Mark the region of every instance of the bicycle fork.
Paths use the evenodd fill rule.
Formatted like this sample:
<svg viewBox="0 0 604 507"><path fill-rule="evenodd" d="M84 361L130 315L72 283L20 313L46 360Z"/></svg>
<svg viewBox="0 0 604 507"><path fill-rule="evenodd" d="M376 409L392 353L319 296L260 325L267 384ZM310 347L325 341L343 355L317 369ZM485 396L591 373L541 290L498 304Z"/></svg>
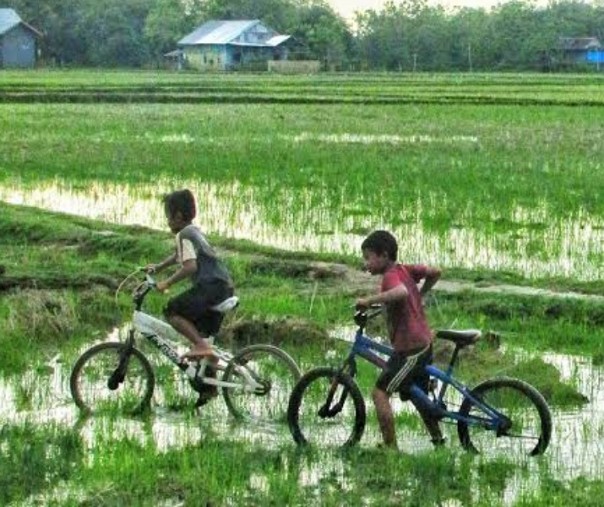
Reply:
<svg viewBox="0 0 604 507"><path fill-rule="evenodd" d="M130 329L128 338L126 341L119 354L119 359L117 367L108 378L107 385L110 390L116 390L119 386L124 381L128 366L130 356L134 347L134 329Z"/></svg>
<svg viewBox="0 0 604 507"><path fill-rule="evenodd" d="M340 372L337 372L331 381L326 401L319 409L318 414L321 418L332 418L340 413L346 401L349 391L344 385L338 402L332 406L339 384L339 378Z"/></svg>

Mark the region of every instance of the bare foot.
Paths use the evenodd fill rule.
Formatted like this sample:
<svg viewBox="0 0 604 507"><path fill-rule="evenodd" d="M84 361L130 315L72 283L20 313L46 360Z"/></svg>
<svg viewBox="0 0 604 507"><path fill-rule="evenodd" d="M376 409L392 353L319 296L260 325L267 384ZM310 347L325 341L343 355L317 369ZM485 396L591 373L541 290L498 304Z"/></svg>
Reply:
<svg viewBox="0 0 604 507"><path fill-rule="evenodd" d="M212 349L208 347L201 348L199 347L193 347L189 352L185 353L182 357L184 359L196 360L200 360L206 358L213 362L218 362L218 357L214 353Z"/></svg>

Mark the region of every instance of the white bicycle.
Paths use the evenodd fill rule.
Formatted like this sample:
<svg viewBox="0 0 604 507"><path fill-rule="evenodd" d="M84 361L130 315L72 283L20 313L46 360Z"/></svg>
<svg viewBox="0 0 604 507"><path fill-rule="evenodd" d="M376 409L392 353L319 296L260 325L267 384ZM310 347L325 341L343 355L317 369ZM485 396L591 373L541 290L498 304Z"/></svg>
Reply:
<svg viewBox="0 0 604 507"><path fill-rule="evenodd" d="M145 278L133 292L134 313L127 339L122 342L106 342L98 344L85 351L76 362L70 375L70 387L72 396L76 404L84 413L115 412L141 413L149 409L155 386L155 376L151 363L135 345L136 338L139 334L156 347L188 380L194 391L200 394L201 405L204 401L203 396L210 384L220 388L229 411L235 418L274 422L285 421L289 397L292 389L301 376L298 366L289 354L276 346L265 344L250 345L242 349L234 355L213 345L214 354L219 358L218 364L213 366L219 375L208 374L208 359L194 360L183 360L169 339L179 335L168 323L144 312L142 308L145 297L156 285L154 278L142 270L138 270L126 278L122 284L136 273L144 273ZM238 298L234 296L213 307L213 311L225 313L238 306Z"/></svg>

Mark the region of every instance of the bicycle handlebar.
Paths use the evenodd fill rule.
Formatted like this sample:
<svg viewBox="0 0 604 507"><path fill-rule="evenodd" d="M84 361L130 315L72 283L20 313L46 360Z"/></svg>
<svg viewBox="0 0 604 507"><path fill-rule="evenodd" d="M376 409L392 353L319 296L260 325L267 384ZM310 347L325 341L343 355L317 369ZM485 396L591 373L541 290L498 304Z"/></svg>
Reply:
<svg viewBox="0 0 604 507"><path fill-rule="evenodd" d="M119 285L115 293L115 299L117 304L118 295L125 283L133 277L141 273L145 273L145 279L135 287L132 293L133 299L139 308L144 298L150 290L157 287L157 283L152 274L154 272L143 267L140 267L125 277Z"/></svg>
<svg viewBox="0 0 604 507"><path fill-rule="evenodd" d="M354 320L356 324L363 328L365 327L368 321L381 314L382 304L374 304L366 308L357 308L357 309L354 315Z"/></svg>

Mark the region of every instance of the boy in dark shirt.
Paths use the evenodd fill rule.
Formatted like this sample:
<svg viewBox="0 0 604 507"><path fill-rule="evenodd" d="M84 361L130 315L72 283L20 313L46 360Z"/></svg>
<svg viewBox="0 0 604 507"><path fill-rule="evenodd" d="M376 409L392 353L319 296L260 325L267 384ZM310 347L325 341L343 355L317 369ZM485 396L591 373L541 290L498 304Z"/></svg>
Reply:
<svg viewBox="0 0 604 507"><path fill-rule="evenodd" d="M214 357L210 346L205 338L218 332L223 318L223 314L211 310L212 306L216 305L233 295L233 284L228 272L198 227L192 223L196 215L196 206L194 196L188 189L172 192L164 198L165 213L171 230L175 235L176 245L175 252L158 264L148 266L148 268L158 273L167 267L178 263L181 267L175 273L157 284L157 289L163 292L176 283L188 278L192 286L187 290L169 300L164 313L170 324L193 344L192 349L183 357L193 359L207 356Z"/></svg>
<svg viewBox="0 0 604 507"><path fill-rule="evenodd" d="M419 264L415 265L405 265L397 262L398 246L396 240L389 232L377 230L370 234L361 245L366 268L372 275L382 275L381 291L377 294L358 299L356 305L360 308L367 308L373 304L384 304L389 336L394 352L378 379L372 394L383 439L386 446L397 448L392 408L389 399L391 394L398 392L403 400L409 400L409 388L413 382L427 391L429 379L423 368L432 361L432 334L423 310L422 298L434 285L440 277L441 273L438 269ZM422 412L421 408L416 406L436 446L444 443L438 422ZM425 280L419 290L417 285L421 280Z"/></svg>

